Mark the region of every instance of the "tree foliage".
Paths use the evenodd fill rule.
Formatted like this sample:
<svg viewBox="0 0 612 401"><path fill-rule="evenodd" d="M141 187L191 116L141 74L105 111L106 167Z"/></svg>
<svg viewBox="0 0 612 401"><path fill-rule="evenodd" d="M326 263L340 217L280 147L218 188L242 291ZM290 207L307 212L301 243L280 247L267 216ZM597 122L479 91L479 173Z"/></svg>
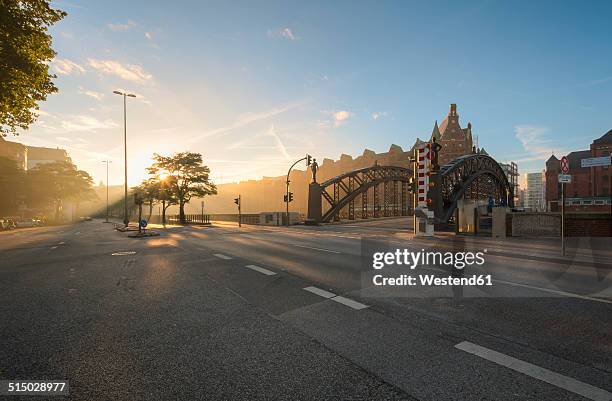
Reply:
<svg viewBox="0 0 612 401"><path fill-rule="evenodd" d="M28 181L29 185L28 196L28 202L39 207L52 206L55 211L55 219L59 219L64 202L69 201L74 201L77 205L81 202L97 198L92 188L93 180L89 174L82 170L78 170L74 164L68 161L56 161L56 162L41 164L37 165L28 171Z"/></svg>
<svg viewBox="0 0 612 401"><path fill-rule="evenodd" d="M0 157L0 215L5 215L17 210L19 204L25 195L26 179L26 175L24 170L20 169L15 161L4 157Z"/></svg>
<svg viewBox="0 0 612 401"><path fill-rule="evenodd" d="M38 107L38 102L46 100L47 95L58 91L52 81L56 76L49 73L49 63L56 54L51 47L52 39L48 32L48 27L62 19L67 13L51 8L47 0L0 0L0 135L5 136L9 133L17 134L17 128L27 129L35 120Z"/></svg>
<svg viewBox="0 0 612 401"><path fill-rule="evenodd" d="M209 177L210 173L209 167L203 164L202 154L190 152L180 152L168 157L157 154L154 154L154 164L147 169L149 174L155 177L165 176L161 189L168 200L175 200L179 207L180 221L184 222L185 218L184 205L190 201L192 197L203 197L207 195L212 195L217 193L216 186L211 182Z"/></svg>

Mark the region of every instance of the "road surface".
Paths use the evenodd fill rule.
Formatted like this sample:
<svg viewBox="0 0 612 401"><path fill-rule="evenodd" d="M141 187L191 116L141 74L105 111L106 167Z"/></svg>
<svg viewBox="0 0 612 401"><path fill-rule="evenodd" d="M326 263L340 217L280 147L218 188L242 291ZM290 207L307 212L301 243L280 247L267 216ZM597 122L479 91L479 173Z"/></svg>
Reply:
<svg viewBox="0 0 612 401"><path fill-rule="evenodd" d="M0 379L68 379L71 400L315 399L412 400L612 400L612 300L608 288L590 288L594 275L610 281L610 247L579 243L569 263L560 257L556 243L547 239L495 241L483 238L460 240L449 234L426 240L412 238L407 218L321 227L199 226L160 228L161 236L134 240L98 220L66 226L0 232L0 308L2 320L0 351ZM494 278L494 293L466 290L461 298L420 289L409 292L381 292L370 283L361 254L368 241L383 241L387 246L445 250L486 249L486 267ZM446 275L443 267L432 266L429 271L438 276Z"/></svg>

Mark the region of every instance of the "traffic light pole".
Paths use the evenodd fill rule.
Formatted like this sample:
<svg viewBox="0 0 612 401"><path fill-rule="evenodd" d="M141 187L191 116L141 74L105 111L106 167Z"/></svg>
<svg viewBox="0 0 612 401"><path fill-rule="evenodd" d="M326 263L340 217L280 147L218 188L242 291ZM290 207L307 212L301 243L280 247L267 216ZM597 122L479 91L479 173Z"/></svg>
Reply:
<svg viewBox="0 0 612 401"><path fill-rule="evenodd" d="M292 164L288 171L286 179L286 195L285 199L286 205L286 225L288 226L290 225L289 220L289 205L290 201L289 196L289 186L290 182L289 178L291 170L300 162L305 160L309 161L311 156L307 155L306 156L298 160ZM307 163L308 166L311 163Z"/></svg>

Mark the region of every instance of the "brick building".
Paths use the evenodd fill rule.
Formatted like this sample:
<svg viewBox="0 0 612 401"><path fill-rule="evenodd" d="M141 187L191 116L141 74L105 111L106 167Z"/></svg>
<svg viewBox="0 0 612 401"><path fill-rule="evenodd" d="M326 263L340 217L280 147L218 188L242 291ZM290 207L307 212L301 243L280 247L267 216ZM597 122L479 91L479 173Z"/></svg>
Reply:
<svg viewBox="0 0 612 401"><path fill-rule="evenodd" d="M451 104L448 115L443 120L439 127L436 120L432 134L432 139L435 138L442 148L439 154L439 164L443 165L461 156L471 153L473 148L472 127L469 121L466 128L461 128L459 121L456 104Z"/></svg>
<svg viewBox="0 0 612 401"><path fill-rule="evenodd" d="M573 151L567 155L569 163L569 173L572 177L572 182L565 185L566 206L571 210L582 211L599 211L610 210L612 181L612 168L608 166L588 167L581 167L581 160L594 157L610 156L612 152L612 129L605 134L591 143L589 150ZM548 210L557 212L560 208L561 185L558 181L558 176L560 172L560 160L553 155L546 161L546 198Z"/></svg>

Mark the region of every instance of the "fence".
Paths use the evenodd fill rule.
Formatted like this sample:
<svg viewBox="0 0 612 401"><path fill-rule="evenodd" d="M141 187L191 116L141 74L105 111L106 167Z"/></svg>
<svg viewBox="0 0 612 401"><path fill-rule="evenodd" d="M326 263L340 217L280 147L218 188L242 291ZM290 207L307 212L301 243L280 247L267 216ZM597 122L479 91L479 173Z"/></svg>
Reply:
<svg viewBox="0 0 612 401"><path fill-rule="evenodd" d="M185 214L185 222L188 224L201 224L210 225L210 215L206 214ZM179 215L170 215L166 217L167 223L171 224L175 224L180 223Z"/></svg>

